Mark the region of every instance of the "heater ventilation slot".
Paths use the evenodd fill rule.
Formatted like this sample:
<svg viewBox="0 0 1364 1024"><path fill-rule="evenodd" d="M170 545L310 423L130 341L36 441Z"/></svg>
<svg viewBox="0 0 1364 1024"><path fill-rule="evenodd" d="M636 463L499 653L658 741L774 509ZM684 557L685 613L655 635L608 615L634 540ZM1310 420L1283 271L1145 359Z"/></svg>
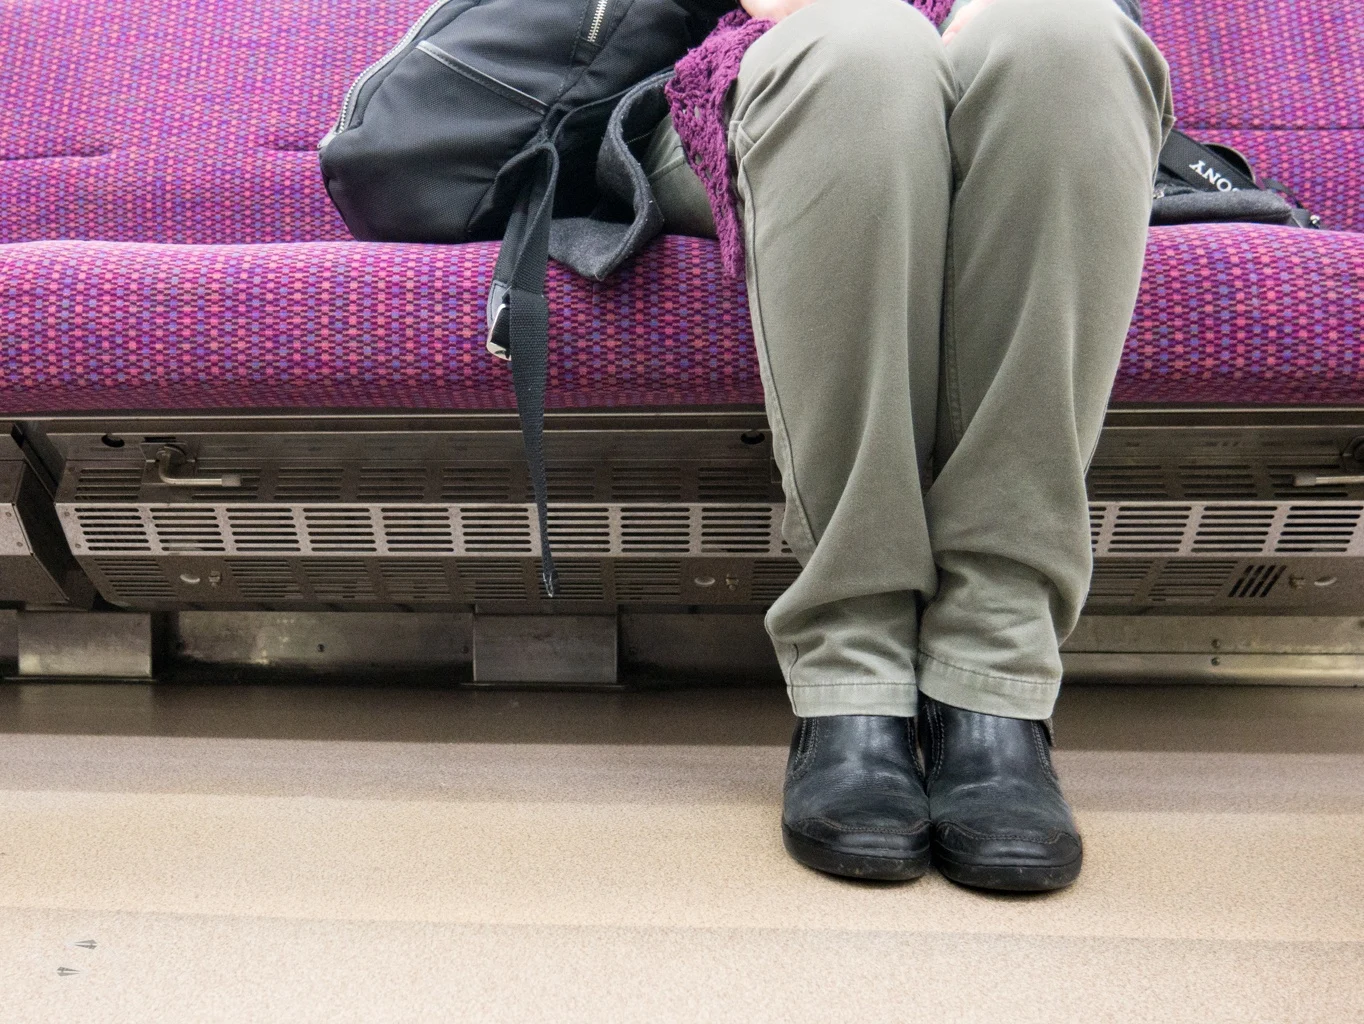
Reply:
<svg viewBox="0 0 1364 1024"><path fill-rule="evenodd" d="M1255 564L1247 567L1232 587L1229 596L1235 599L1258 599L1267 597L1284 574L1286 567L1280 564Z"/></svg>
<svg viewBox="0 0 1364 1024"><path fill-rule="evenodd" d="M235 559L228 561L228 569L238 592L245 600L264 601L283 601L300 599L303 595L303 589L289 562L282 559Z"/></svg>
<svg viewBox="0 0 1364 1024"><path fill-rule="evenodd" d="M317 599L325 601L339 601L376 600L378 595L365 562L354 560L304 562L305 577Z"/></svg>
<svg viewBox="0 0 1364 1024"><path fill-rule="evenodd" d="M1183 499L1190 501L1218 501L1254 499L1259 496L1255 474L1249 465L1187 465L1180 468L1179 477Z"/></svg>
<svg viewBox="0 0 1364 1024"><path fill-rule="evenodd" d="M611 548L612 527L610 510L604 506L549 509L548 528L551 544L556 551L610 554Z"/></svg>
<svg viewBox="0 0 1364 1024"><path fill-rule="evenodd" d="M752 569L750 594L753 601L767 603L775 601L786 591L799 575L801 568L797 561L762 561L754 564Z"/></svg>
<svg viewBox="0 0 1364 1024"><path fill-rule="evenodd" d="M1170 505L1128 506L1118 506L1110 544L1111 551L1115 553L1158 554L1179 552L1190 518L1191 510L1190 506Z"/></svg>
<svg viewBox="0 0 1364 1024"><path fill-rule="evenodd" d="M425 498L427 487L427 470L420 466L394 466L390 467L364 467L360 469L356 497L360 501L397 502L419 502Z"/></svg>
<svg viewBox="0 0 1364 1024"><path fill-rule="evenodd" d="M1288 510L1276 546L1276 553L1317 554L1342 553L1348 551L1361 519L1361 508L1356 505L1334 506L1291 506Z"/></svg>
<svg viewBox="0 0 1364 1024"><path fill-rule="evenodd" d="M639 600L664 600L680 598L680 562L661 559L660 561L623 562L614 564L614 587L616 600L624 602Z"/></svg>
<svg viewBox="0 0 1364 1024"><path fill-rule="evenodd" d="M770 468L765 461L754 466L743 465L721 466L701 466L698 471L698 497L703 502L734 502L765 501L768 497L770 487L767 477Z"/></svg>
<svg viewBox="0 0 1364 1024"><path fill-rule="evenodd" d="M319 553L374 553L377 549L375 533L370 511L364 508L330 507L310 507L303 510L304 524L312 550Z"/></svg>
<svg viewBox="0 0 1364 1024"><path fill-rule="evenodd" d="M1190 560L1169 560L1162 565L1149 593L1151 603L1188 604L1203 603L1215 599L1220 595L1236 565L1234 561Z"/></svg>
<svg viewBox="0 0 1364 1024"><path fill-rule="evenodd" d="M1089 595L1091 600L1113 602L1128 602L1134 600L1140 592L1154 564L1148 561L1117 559L1095 561Z"/></svg>
<svg viewBox="0 0 1364 1024"><path fill-rule="evenodd" d="M225 511L226 519L236 551L243 553L296 552L300 549L299 533L293 510L286 507L260 507L256 508L230 508Z"/></svg>
<svg viewBox="0 0 1364 1024"><path fill-rule="evenodd" d="M1094 499L1105 501L1130 501L1161 500L1169 498L1164 470L1158 465L1110 465L1092 466L1087 478L1089 494Z"/></svg>
<svg viewBox="0 0 1364 1024"><path fill-rule="evenodd" d="M440 500L455 503L504 503L511 501L512 489L512 474L510 468L502 466L460 466L444 468L441 475Z"/></svg>
<svg viewBox="0 0 1364 1024"><path fill-rule="evenodd" d="M529 596L523 564L519 561L474 559L459 562L459 575L465 599L475 601L511 600L520 601L526 600Z"/></svg>
<svg viewBox="0 0 1364 1024"><path fill-rule="evenodd" d="M223 533L215 511L211 508L200 511L192 508L151 509L150 517L161 551L168 553L219 553L226 550Z"/></svg>
<svg viewBox="0 0 1364 1024"><path fill-rule="evenodd" d="M74 491L74 501L81 502L111 503L116 502L135 502L138 498L144 469L139 465L121 465L117 466L83 466L76 470L76 485Z"/></svg>
<svg viewBox="0 0 1364 1024"><path fill-rule="evenodd" d="M444 563L437 561L384 561L379 564L379 571L385 592L389 600L399 603L431 603L452 601L454 597L448 582Z"/></svg>
<svg viewBox="0 0 1364 1024"><path fill-rule="evenodd" d="M317 501L338 500L342 497L341 490L344 471L338 467L301 467L285 466L278 469L273 497L275 501Z"/></svg>
<svg viewBox="0 0 1364 1024"><path fill-rule="evenodd" d="M468 553L519 553L530 554L532 550L532 510L522 506L489 506L484 508L465 508L461 509L460 524L464 548Z"/></svg>
<svg viewBox="0 0 1364 1024"><path fill-rule="evenodd" d="M601 562L593 561L556 560L556 565L559 581L559 589L555 599L601 601L605 599L605 587ZM537 562L536 567L537 578L541 578L543 565ZM548 598L541 581L540 592L542 598Z"/></svg>
<svg viewBox="0 0 1364 1024"><path fill-rule="evenodd" d="M628 554L633 553L673 552L688 553L691 549L691 516L688 509L673 507L626 507L621 510L621 551Z"/></svg>
<svg viewBox="0 0 1364 1024"><path fill-rule="evenodd" d="M108 589L106 595L113 601L141 601L174 600L175 590L167 579L160 564L152 559L98 559L95 564L104 577Z"/></svg>
<svg viewBox="0 0 1364 1024"><path fill-rule="evenodd" d="M1205 508L1199 520L1192 547L1195 554L1219 553L1258 553L1264 550L1274 526L1275 510L1270 506L1212 506Z"/></svg>
<svg viewBox="0 0 1364 1024"><path fill-rule="evenodd" d="M612 465L610 472L612 501L621 502L657 502L680 501L683 493L681 471L677 466L660 465Z"/></svg>
<svg viewBox="0 0 1364 1024"><path fill-rule="evenodd" d="M115 552L148 552L152 550L146 524L139 508L104 508L96 506L77 508L76 518L85 550L92 553Z"/></svg>
<svg viewBox="0 0 1364 1024"><path fill-rule="evenodd" d="M772 547L774 530L773 515L770 509L716 508L703 508L701 512L701 548L704 553L731 554L767 554Z"/></svg>
<svg viewBox="0 0 1364 1024"><path fill-rule="evenodd" d="M596 498L595 487L595 466L587 465L548 467L546 471L547 492L549 501L558 503L591 502ZM528 481L523 501L534 502L534 493Z"/></svg>
<svg viewBox="0 0 1364 1024"><path fill-rule="evenodd" d="M389 551L396 553L442 553L451 554L455 552L455 527L449 510L436 507L385 508L380 511L384 538Z"/></svg>

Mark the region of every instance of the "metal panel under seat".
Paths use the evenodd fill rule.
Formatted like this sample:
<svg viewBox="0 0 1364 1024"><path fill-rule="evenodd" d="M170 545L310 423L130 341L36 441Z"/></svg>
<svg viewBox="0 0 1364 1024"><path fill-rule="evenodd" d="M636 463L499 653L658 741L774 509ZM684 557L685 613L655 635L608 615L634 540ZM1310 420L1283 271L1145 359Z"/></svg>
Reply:
<svg viewBox="0 0 1364 1024"><path fill-rule="evenodd" d="M552 414L546 439L550 470L551 534L563 576L565 598L547 602L537 587L538 541L515 421L506 415L400 416L77 418L26 423L58 464L56 505L62 529L79 561L107 601L133 608L434 608L599 613L624 605L766 607L793 581L799 569L781 540L782 494L764 418L753 411ZM1088 478L1095 571L1089 610L1261 614L1350 614L1361 610L1364 579L1364 413L1348 410L1116 410L1111 412Z"/></svg>

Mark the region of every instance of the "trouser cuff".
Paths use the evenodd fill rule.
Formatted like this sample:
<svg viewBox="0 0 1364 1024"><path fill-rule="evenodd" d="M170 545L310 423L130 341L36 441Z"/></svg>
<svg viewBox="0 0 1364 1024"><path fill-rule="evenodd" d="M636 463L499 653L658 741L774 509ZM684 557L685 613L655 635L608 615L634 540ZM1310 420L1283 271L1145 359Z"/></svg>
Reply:
<svg viewBox="0 0 1364 1024"><path fill-rule="evenodd" d="M1060 687L1060 680L1032 680L986 673L946 662L920 649L918 670L918 688L925 695L948 705L979 713L1022 719L1043 720L1051 716Z"/></svg>
<svg viewBox="0 0 1364 1024"><path fill-rule="evenodd" d="M795 714L800 717L817 717L841 715L878 715L902 717L912 717L916 714L917 692L913 681L858 681L789 685L788 691Z"/></svg>

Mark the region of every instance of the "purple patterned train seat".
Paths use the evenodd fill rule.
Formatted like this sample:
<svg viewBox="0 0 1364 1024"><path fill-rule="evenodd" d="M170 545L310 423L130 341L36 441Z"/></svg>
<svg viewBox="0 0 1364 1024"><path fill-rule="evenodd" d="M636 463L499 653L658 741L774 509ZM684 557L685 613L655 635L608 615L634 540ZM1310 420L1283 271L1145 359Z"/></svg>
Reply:
<svg viewBox="0 0 1364 1024"><path fill-rule="evenodd" d="M8 60L0 85L0 411L7 413L317 408L478 409L511 407L510 376L482 350L481 303L493 247L368 245L350 241L321 188L314 149L351 78L402 33L427 0L28 0L0 6L0 49ZM1114 398L1122 403L1359 403L1364 391L1364 5L1326 0L1245 0L1219 5L1147 0L1148 26L1172 63L1182 126L1196 136L1237 145L1268 175L1286 181L1335 230L1319 232L1246 226L1197 226L1152 230L1146 274ZM751 405L762 401L743 290L722 275L714 243L670 236L608 284L593 284L556 269L551 276L554 357L549 404L561 408Z"/></svg>

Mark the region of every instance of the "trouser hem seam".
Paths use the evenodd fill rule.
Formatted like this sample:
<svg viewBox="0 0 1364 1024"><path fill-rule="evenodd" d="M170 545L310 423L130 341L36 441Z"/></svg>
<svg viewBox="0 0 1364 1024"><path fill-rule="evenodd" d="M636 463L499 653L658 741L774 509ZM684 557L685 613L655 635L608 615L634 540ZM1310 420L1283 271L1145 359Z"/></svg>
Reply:
<svg viewBox="0 0 1364 1024"><path fill-rule="evenodd" d="M799 683L793 682L788 685L793 689L804 689L850 687L886 687L917 688L917 682L913 679L906 680L853 680L829 682Z"/></svg>
<svg viewBox="0 0 1364 1024"><path fill-rule="evenodd" d="M952 671L965 673L978 678L1014 686L1032 687L1051 691L1060 684L1060 679L1037 680L997 673L986 672L960 665L921 649L920 654L921 660L932 661Z"/></svg>

